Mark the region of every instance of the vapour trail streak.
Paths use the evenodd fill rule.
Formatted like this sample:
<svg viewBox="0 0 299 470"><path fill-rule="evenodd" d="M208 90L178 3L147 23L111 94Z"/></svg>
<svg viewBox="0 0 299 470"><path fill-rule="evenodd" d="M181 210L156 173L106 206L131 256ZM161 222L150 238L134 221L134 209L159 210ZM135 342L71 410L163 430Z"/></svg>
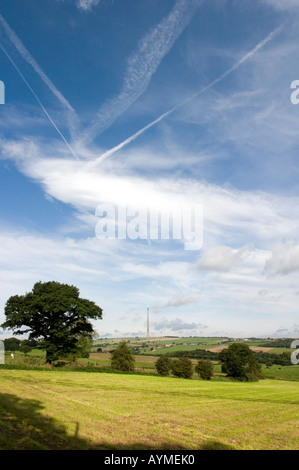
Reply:
<svg viewBox="0 0 299 470"><path fill-rule="evenodd" d="M225 79L229 75L238 68L246 61L252 57L263 47L270 41L279 33L283 26L281 25L270 33L261 41L250 51L246 54L235 64L229 69L217 78L204 87L199 91L161 115L156 119L128 138L116 146L102 154L102 155L93 161L88 163L88 166L91 167L95 166L99 163L101 163L106 159L111 156L116 152L124 147L133 141L147 130L152 127L184 105L213 87L218 83Z"/></svg>
<svg viewBox="0 0 299 470"><path fill-rule="evenodd" d="M2 15L0 13L0 21L8 37L17 50L25 61L31 65L35 71L46 85L59 101L66 109L69 113L71 130L74 131L75 124L77 123L77 116L75 111L68 101L62 94L55 86L38 64L15 33L8 24Z"/></svg>
<svg viewBox="0 0 299 470"><path fill-rule="evenodd" d="M74 157L78 160L79 160L78 156L75 153L64 136L59 129L47 111L34 91L31 87L22 73L13 60L2 45L0 43L0 47L3 51L18 73L23 80L26 85L35 98L42 109L51 123L54 127L69 149Z"/></svg>
<svg viewBox="0 0 299 470"><path fill-rule="evenodd" d="M122 114L144 93L148 86L152 77L163 59L170 50L177 39L184 30L198 7L198 3L193 0L176 0L175 4L169 14L161 20L158 24L142 37L135 52L129 58L127 62L127 67L121 92L115 97L105 102L97 112L94 121L78 136L78 143L86 145L106 129Z"/></svg>

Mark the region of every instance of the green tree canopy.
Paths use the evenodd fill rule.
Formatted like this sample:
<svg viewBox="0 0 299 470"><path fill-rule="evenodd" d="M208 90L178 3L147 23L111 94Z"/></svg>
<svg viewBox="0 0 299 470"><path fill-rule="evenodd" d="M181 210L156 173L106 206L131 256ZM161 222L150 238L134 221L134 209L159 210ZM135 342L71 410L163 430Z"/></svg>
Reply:
<svg viewBox="0 0 299 470"><path fill-rule="evenodd" d="M6 321L1 326L5 329L10 329L16 334L22 334L29 333L29 339L34 339L39 341L39 347L46 350L46 361L49 363L56 359L70 355L76 356L82 347L83 339L90 340L94 333L93 327L89 320L102 319L102 309L93 302L79 297L79 290L77 287L52 281L48 282L37 282L34 286L31 292L21 295L17 295L10 297L6 303L5 310Z"/></svg>
<svg viewBox="0 0 299 470"><path fill-rule="evenodd" d="M26 356L30 351L31 353L32 348L27 344L22 344L20 348L20 352L24 353Z"/></svg>
<svg viewBox="0 0 299 470"><path fill-rule="evenodd" d="M169 374L171 370L171 362L170 358L164 355L159 357L155 364L155 367L159 375L165 376L169 375Z"/></svg>
<svg viewBox="0 0 299 470"><path fill-rule="evenodd" d="M121 371L133 371L135 368L135 360L131 350L125 341L122 341L116 348L113 352L111 358L111 367L114 369Z"/></svg>
<svg viewBox="0 0 299 470"><path fill-rule="evenodd" d="M203 359L202 360L198 360L198 361L195 367L195 370L202 379L207 380L211 380L211 379L213 375L213 365L212 361Z"/></svg>
<svg viewBox="0 0 299 470"><path fill-rule="evenodd" d="M20 349L21 344L22 344L20 340L16 339L18 338L11 337L11 338L4 339L5 350L8 351L16 351Z"/></svg>
<svg viewBox="0 0 299 470"><path fill-rule="evenodd" d="M222 362L222 371L230 377L240 380L249 381L256 380L260 377L262 377L260 370L260 366L257 361L254 354L246 344L240 343L233 343L226 349L224 349L220 352L219 357Z"/></svg>
<svg viewBox="0 0 299 470"><path fill-rule="evenodd" d="M189 358L185 357L184 357L177 359L173 359L171 362L171 370L174 375L178 377L187 378L191 378L193 374L193 367L192 362Z"/></svg>

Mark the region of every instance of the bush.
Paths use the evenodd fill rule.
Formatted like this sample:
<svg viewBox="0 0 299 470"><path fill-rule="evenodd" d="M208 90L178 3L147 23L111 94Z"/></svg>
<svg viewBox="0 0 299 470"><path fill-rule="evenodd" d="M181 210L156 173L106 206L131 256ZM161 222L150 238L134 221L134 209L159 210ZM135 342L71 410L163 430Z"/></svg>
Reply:
<svg viewBox="0 0 299 470"><path fill-rule="evenodd" d="M196 367L195 365L195 370L202 379L207 380L211 380L211 379L213 375L213 365L211 361L209 360L199 360L197 363Z"/></svg>
<svg viewBox="0 0 299 470"><path fill-rule="evenodd" d="M192 363L190 359L185 357L184 357L177 359L173 359L171 362L171 370L174 375L178 377L187 378L191 378L193 374L193 368Z"/></svg>
<svg viewBox="0 0 299 470"><path fill-rule="evenodd" d="M22 345L19 350L26 355L31 352L32 348L27 344L22 344Z"/></svg>
<svg viewBox="0 0 299 470"><path fill-rule="evenodd" d="M155 367L159 375L166 376L168 376L171 370L171 360L166 356L160 356L156 362L155 365Z"/></svg>
<svg viewBox="0 0 299 470"><path fill-rule="evenodd" d="M233 343L226 349L224 349L220 352L219 356L222 363L222 371L227 374L227 376L243 381L253 381L258 379L262 377L260 370L260 366L257 361L255 354L252 352L248 346L242 343Z"/></svg>
<svg viewBox="0 0 299 470"><path fill-rule="evenodd" d="M111 363L111 367L114 369L121 371L133 371L135 368L135 360L132 353L131 349L128 347L126 342L122 341L113 352L112 354Z"/></svg>

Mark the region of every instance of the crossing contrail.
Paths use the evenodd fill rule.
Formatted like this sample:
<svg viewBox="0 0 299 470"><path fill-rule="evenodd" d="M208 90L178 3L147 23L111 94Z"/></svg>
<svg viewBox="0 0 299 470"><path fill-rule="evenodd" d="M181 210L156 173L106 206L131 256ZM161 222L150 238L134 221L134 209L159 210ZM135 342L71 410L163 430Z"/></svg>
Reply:
<svg viewBox="0 0 299 470"><path fill-rule="evenodd" d="M33 95L51 123L58 133L69 149L76 160L80 160L76 154L73 150L68 142L51 117L42 103L37 95L29 84L28 82L18 67L5 49L0 43L0 47L20 76L32 94Z"/></svg>
<svg viewBox="0 0 299 470"><path fill-rule="evenodd" d="M9 39L15 47L25 61L32 66L35 71L50 90L66 110L68 113L70 131L74 136L78 123L78 118L76 112L66 98L62 94L55 86L38 64L15 33L1 14L0 15L0 23L3 27ZM10 59L11 63L12 61L11 57ZM8 56L8 53L5 54Z"/></svg>
<svg viewBox="0 0 299 470"><path fill-rule="evenodd" d="M237 62L230 68L199 91L195 93L166 112L161 115L131 136L126 139L116 146L105 152L97 158L91 162L86 165L89 167L93 167L102 162L106 159L110 157L115 153L126 146L137 138L146 131L173 113L179 108L183 106L190 101L199 96L205 92L210 89L223 80L234 71L240 67L243 63L253 57L256 53L276 36L282 29L282 25L281 25L271 32L251 50L247 53Z"/></svg>
<svg viewBox="0 0 299 470"><path fill-rule="evenodd" d="M177 0L169 14L164 18L154 27L142 37L138 44L136 51L130 56L127 62L127 67L121 92L116 96L110 99L103 104L97 112L94 120L84 130L78 137L77 142L81 144L88 144L92 141L105 130L121 115L144 93L148 86L152 77L163 59L171 49L177 39L182 33L188 24L198 7L198 2L194 0Z"/></svg>

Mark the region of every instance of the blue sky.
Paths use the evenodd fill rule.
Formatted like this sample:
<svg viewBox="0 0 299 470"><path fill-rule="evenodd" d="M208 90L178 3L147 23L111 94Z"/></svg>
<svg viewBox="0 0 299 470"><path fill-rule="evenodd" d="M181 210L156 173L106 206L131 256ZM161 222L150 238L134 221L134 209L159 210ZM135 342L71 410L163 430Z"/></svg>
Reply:
<svg viewBox="0 0 299 470"><path fill-rule="evenodd" d="M291 102L291 82L299 79L298 44L299 5L297 0L162 0L9 0L0 5L0 79L5 85L5 104L0 105L0 322L4 321L3 309L9 296L30 291L35 282L52 280L77 285L82 296L91 299L103 308L103 319L94 325L100 336L144 336L146 332L146 308L150 307L152 335L207 336L299 336L298 303L299 242L298 187L299 107ZM183 206L200 205L203 209L203 243L199 250L187 250L186 240L100 239L96 236L97 207L102 204L139 210L177 211Z"/></svg>

